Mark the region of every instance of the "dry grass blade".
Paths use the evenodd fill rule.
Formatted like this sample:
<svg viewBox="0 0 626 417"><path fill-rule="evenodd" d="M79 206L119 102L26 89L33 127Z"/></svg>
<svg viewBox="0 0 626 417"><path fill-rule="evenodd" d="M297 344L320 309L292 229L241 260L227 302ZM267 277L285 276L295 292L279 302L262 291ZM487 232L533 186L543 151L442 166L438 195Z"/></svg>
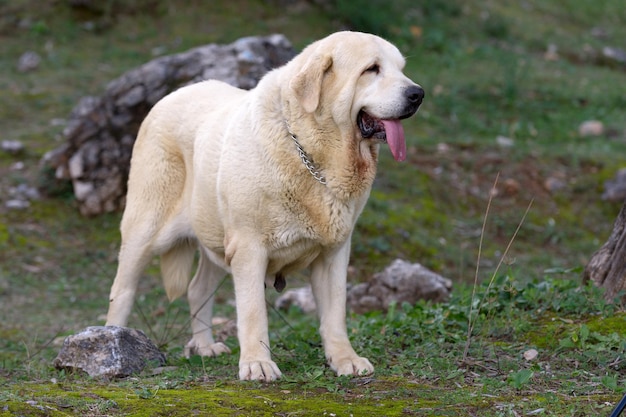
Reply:
<svg viewBox="0 0 626 417"><path fill-rule="evenodd" d="M480 267L480 261L482 254L482 248L486 227L488 217L491 206L492 199L495 192L499 177L499 172L495 180L490 193L487 206L484 217L481 232L478 251L478 256L472 292L470 300L470 309L468 315L468 326L467 337L462 359L464 363L467 358L471 344L472 333L479 313L484 301L484 297L488 294L490 290L502 264L506 258L512 245L528 214L535 199L531 199L506 248L501 256L497 265L491 277L485 294L476 307L475 312L473 307L476 294L476 290L478 286L478 278Z"/></svg>

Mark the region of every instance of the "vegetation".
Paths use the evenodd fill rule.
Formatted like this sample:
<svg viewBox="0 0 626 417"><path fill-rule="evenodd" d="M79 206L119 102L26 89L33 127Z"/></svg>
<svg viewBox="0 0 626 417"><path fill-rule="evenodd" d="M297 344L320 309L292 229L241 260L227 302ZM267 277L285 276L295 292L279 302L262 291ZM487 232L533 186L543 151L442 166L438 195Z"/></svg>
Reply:
<svg viewBox="0 0 626 417"><path fill-rule="evenodd" d="M187 415L194 413L217 415L324 415L513 416L524 415L567 416L607 415L626 387L625 349L626 317L620 304L606 304L596 288L579 286L581 267L608 235L621 204L601 202L602 183L626 164L626 104L624 67L598 58L603 46L622 46L626 35L626 11L621 0L531 0L523 2L465 1L394 2L333 0L319 3L296 1L165 2L161 0L105 1L92 8L70 7L66 1L0 0L0 140L21 140L27 148L19 155L0 154L0 403L0 415ZM4 205L13 186L37 183L39 158L59 143L63 120L81 96L100 94L108 81L156 56L211 42L228 43L242 36L282 32L299 48L331 31L348 28L381 33L397 43L407 57L407 73L424 87L428 95L418 115L405 123L409 145L409 160L399 166L383 149L377 183L354 236L351 279L363 280L398 257L421 263L456 281L452 299L446 304L395 305L390 311L348 317L354 345L377 366L373 378L335 378L325 365L315 319L294 309L282 313L271 311L273 353L285 377L274 385L236 382L238 346L233 336L226 339L234 355L209 360L181 358L188 334L187 308L183 300L168 305L159 281L157 262L146 274L131 325L145 330L168 354L168 368L120 381L101 381L55 371L50 365L64 336L89 325L102 324L117 254L119 213L88 219L78 217L70 194L34 202L25 210L7 210ZM21 74L15 67L21 54L31 49L43 58L37 70ZM603 121L606 133L595 137L579 136L578 125L591 118ZM221 316L233 318L231 283L226 282L218 295ZM502 257L531 200L532 205L509 251ZM491 204L485 230L481 227L489 200ZM290 277L289 286L298 285L303 277Z"/></svg>

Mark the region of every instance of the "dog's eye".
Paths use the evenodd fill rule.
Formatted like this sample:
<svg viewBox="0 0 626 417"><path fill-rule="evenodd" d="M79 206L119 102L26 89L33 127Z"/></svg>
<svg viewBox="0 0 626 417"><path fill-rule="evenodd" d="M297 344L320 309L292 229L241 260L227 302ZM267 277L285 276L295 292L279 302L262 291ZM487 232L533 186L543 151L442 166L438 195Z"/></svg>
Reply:
<svg viewBox="0 0 626 417"><path fill-rule="evenodd" d="M373 64L365 70L365 72L369 72L377 74L380 72L380 66L377 64Z"/></svg>

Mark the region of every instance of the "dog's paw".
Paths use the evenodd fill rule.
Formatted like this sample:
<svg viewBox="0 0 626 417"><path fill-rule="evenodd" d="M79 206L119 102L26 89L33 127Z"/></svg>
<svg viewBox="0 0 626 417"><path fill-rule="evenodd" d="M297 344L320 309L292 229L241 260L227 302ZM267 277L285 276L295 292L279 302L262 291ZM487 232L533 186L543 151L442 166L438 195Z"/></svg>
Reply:
<svg viewBox="0 0 626 417"><path fill-rule="evenodd" d="M363 376L372 374L374 372L374 368L368 359L363 357L356 356L349 358L344 358L337 361L331 361L330 364L331 368L336 372L337 376L349 375L356 376Z"/></svg>
<svg viewBox="0 0 626 417"><path fill-rule="evenodd" d="M207 345L203 346L198 346L194 340L192 340L185 346L184 353L185 357L189 358L194 355L197 355L207 357L212 357L220 355L224 353L231 353L231 351L225 344L220 342Z"/></svg>
<svg viewBox="0 0 626 417"><path fill-rule="evenodd" d="M266 361L258 361L240 362L239 367L239 376L240 380L255 380L267 382L273 381L281 377L282 374L275 362L270 360Z"/></svg>

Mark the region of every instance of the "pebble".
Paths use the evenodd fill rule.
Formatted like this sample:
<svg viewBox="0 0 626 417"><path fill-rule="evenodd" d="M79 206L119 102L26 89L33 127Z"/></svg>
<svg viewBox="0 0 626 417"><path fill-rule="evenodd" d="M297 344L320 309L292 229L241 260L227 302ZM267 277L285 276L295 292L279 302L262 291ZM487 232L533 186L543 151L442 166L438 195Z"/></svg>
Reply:
<svg viewBox="0 0 626 417"><path fill-rule="evenodd" d="M9 190L9 194L13 197L24 200L36 200L40 198L40 195L37 189L26 184L20 184L15 187L11 187Z"/></svg>
<svg viewBox="0 0 626 417"><path fill-rule="evenodd" d="M12 154L17 154L23 151L24 149L24 145L22 142L15 140L3 140L0 145L0 148L5 152Z"/></svg>
<svg viewBox="0 0 626 417"><path fill-rule="evenodd" d="M587 120L580 124L578 131L581 137L599 136L603 134L605 129L604 130L604 125L601 121L595 120Z"/></svg>
<svg viewBox="0 0 626 417"><path fill-rule="evenodd" d="M41 57L35 52L31 51L27 51L21 55L18 61L17 67L18 71L23 73L35 70L39 67L41 61Z"/></svg>
<svg viewBox="0 0 626 417"><path fill-rule="evenodd" d="M538 351L535 349L529 349L523 353L524 359L528 361L531 361L537 358L538 354Z"/></svg>
<svg viewBox="0 0 626 417"><path fill-rule="evenodd" d="M26 200L16 199L12 199L5 202L5 207L9 209L16 210L22 210L27 208L30 207L30 202Z"/></svg>
<svg viewBox="0 0 626 417"><path fill-rule="evenodd" d="M514 140L511 138L503 136L499 135L501 136L497 136L496 141L496 142L500 147L505 148L510 148L514 146Z"/></svg>

